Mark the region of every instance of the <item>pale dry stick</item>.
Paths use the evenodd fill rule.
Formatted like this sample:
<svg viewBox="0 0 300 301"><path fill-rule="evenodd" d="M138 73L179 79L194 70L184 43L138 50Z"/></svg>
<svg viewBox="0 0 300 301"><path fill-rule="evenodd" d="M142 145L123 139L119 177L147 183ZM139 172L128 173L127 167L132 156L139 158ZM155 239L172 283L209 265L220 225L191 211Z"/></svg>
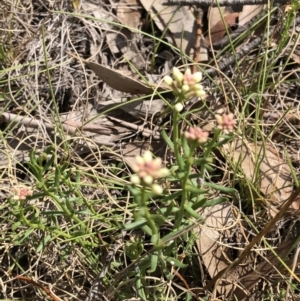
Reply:
<svg viewBox="0 0 300 301"><path fill-rule="evenodd" d="M140 133L145 137L152 137L156 140L157 140L161 139L161 135L149 129L144 128L143 126L139 126L122 120L116 118L111 116L107 116L107 119L120 123L122 125L127 128L135 130L139 133Z"/></svg>
<svg viewBox="0 0 300 301"><path fill-rule="evenodd" d="M267 234L276 224L279 221L290 206L295 200L300 193L300 185L292 194L281 208L277 214L264 228L261 232L260 231L245 248L237 259L233 261L231 265L221 271L214 277L213 278L205 288L207 289L214 285L214 293L217 287L217 284L219 280L225 276L231 270L239 265L248 254L254 246L256 244L260 242L263 236ZM294 274L294 278L300 283L300 279L295 275Z"/></svg>
<svg viewBox="0 0 300 301"><path fill-rule="evenodd" d="M300 244L298 242L297 247L297 249L294 256L293 261L293 263L292 270L295 271L295 269L298 263L299 259L300 248ZM286 296L285 301L288 301L289 292L290 290L290 286L288 286L286 292ZM290 284L292 282L293 276L291 273L289 280Z"/></svg>
<svg viewBox="0 0 300 301"><path fill-rule="evenodd" d="M40 128L43 124L47 130L54 130L55 127L56 126L48 122L46 122L42 120L38 120L33 118L27 117L22 116L11 113L3 113L0 117L0 123L2 122L13 123L21 124L29 126L33 128ZM93 123L87 124L83 124L80 122L68 120L61 124L65 130L71 133L75 133L77 130L84 131L88 131L98 133L110 135L112 132L111 130L107 128Z"/></svg>

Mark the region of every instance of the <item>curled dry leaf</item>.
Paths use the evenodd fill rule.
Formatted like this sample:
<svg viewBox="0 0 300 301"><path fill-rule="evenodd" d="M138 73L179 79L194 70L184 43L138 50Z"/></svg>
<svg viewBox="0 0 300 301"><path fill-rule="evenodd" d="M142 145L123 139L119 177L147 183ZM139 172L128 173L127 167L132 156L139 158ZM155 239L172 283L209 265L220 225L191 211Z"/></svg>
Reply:
<svg viewBox="0 0 300 301"><path fill-rule="evenodd" d="M282 205L290 196L293 190L293 186L291 176L291 171L289 166L280 156L279 152L275 149L273 145L267 142L263 144L264 143L259 142L255 145L254 143L248 143L244 140L236 140L229 144L224 146L224 150L228 157L235 165L240 166L241 170L246 178L253 183L258 183L260 187L260 191L264 196L264 200L272 203L278 206Z"/></svg>

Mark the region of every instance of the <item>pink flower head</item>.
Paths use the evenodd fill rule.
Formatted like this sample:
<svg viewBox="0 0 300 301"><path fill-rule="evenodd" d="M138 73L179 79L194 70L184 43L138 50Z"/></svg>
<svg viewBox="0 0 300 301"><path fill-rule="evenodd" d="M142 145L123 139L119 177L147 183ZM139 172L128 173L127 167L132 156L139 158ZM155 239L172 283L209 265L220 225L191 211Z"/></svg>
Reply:
<svg viewBox="0 0 300 301"><path fill-rule="evenodd" d="M220 115L216 114L215 117L218 125L218 129L222 130L225 134L228 134L233 131L236 124L236 119L235 121L233 113L228 113L230 114L226 114Z"/></svg>
<svg viewBox="0 0 300 301"><path fill-rule="evenodd" d="M26 200L27 196L31 196L33 195L33 191L30 188L26 187L16 187L14 188L15 194L13 198L16 200Z"/></svg>
<svg viewBox="0 0 300 301"><path fill-rule="evenodd" d="M141 156L137 156L136 159L135 163L132 168L133 170L143 183L147 185L151 185L155 179L156 179L167 176L169 172L167 168L162 167L162 160L159 158L153 158L152 153L149 151L145 151L145 153Z"/></svg>
<svg viewBox="0 0 300 301"><path fill-rule="evenodd" d="M190 127L184 134L186 139L192 142L196 141L200 144L204 144L208 139L209 134L207 131L203 131L203 130L197 127Z"/></svg>

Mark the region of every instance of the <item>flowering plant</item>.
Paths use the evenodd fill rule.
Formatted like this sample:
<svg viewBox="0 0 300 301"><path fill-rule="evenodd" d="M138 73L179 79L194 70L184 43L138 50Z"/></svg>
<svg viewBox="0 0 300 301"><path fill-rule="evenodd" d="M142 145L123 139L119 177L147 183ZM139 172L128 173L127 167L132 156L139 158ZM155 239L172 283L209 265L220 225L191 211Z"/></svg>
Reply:
<svg viewBox="0 0 300 301"><path fill-rule="evenodd" d="M156 250L149 258L150 271L155 271L158 259L162 262L167 258L171 259L167 244L169 236L161 237L160 228L168 221L174 221L173 236L180 232L191 218L201 221L201 217L197 212L198 208L203 206L206 200L204 196L207 191L205 185L209 185L205 180L207 175L212 168L212 150L227 142L233 135L228 136L234 129L236 122L232 113L220 115L215 115L216 123L215 129L211 132L206 131L196 126L190 126L182 133L179 129L182 118L180 114L186 103L192 97L204 98L205 94L204 87L200 84L202 77L202 72L191 73L189 67L182 73L178 68L174 68L172 77L168 75L163 79L170 87L176 97L173 104L172 127L172 139L163 129L162 134L165 141L174 154L176 160L169 170L163 166L161 158L154 158L150 151L145 151L142 156L137 156L132 168L131 184L130 189L138 206L134 217L135 221L125 225L125 229L141 228L146 233L151 236L151 242ZM160 198L160 204L154 213L150 205L152 197ZM170 187L176 181L177 191L171 195L164 190ZM202 148L203 154L201 158L195 158L198 147ZM181 266L176 258L172 258L172 265ZM215 204L223 199L211 201L211 204ZM215 189L223 189L214 184ZM195 174L195 170L200 171Z"/></svg>

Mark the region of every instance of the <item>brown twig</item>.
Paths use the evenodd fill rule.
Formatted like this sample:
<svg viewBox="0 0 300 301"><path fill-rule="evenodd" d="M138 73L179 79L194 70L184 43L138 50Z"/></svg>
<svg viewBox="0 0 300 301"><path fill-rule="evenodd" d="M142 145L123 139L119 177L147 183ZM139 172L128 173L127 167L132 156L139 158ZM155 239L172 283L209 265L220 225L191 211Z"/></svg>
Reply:
<svg viewBox="0 0 300 301"><path fill-rule="evenodd" d="M62 301L61 299L54 294L46 287L36 282L30 278L28 277L19 275L14 278L18 280L24 281L37 287L44 291L52 300L57 301Z"/></svg>

